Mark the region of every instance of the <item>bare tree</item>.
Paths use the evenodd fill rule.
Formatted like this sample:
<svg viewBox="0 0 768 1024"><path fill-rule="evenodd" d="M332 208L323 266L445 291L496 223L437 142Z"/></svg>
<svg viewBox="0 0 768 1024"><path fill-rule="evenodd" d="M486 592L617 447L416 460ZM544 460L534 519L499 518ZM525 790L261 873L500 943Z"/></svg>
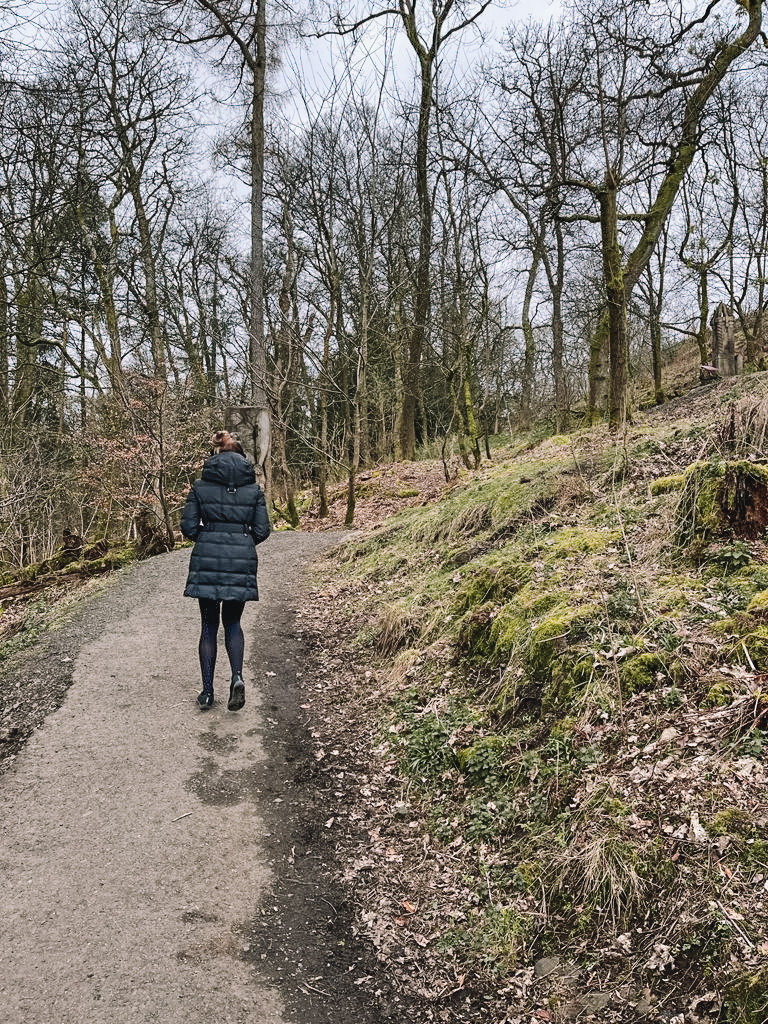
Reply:
<svg viewBox="0 0 768 1024"><path fill-rule="evenodd" d="M208 47L208 55L211 62L231 69L239 83L244 81L247 101L248 141L247 149L250 184L250 209L251 219L250 242L249 318L250 402L253 407L253 444L255 461L266 487L270 487L271 427L267 389L267 355L265 337L264 296L264 186L265 140L264 111L267 65L267 0L151 0L154 6L170 18L173 38L185 44Z"/></svg>
<svg viewBox="0 0 768 1024"><path fill-rule="evenodd" d="M710 130L719 158L708 183L707 205L714 213L713 229L728 241L722 249L723 259L713 262L712 276L721 287L736 317L746 342L746 362L751 365L763 365L765 361L764 348L765 321L768 304L768 124L765 114L765 89L763 73L759 70L746 80L750 89L738 88L742 83L727 83L719 92Z"/></svg>
<svg viewBox="0 0 768 1024"><path fill-rule="evenodd" d="M594 95L603 154L602 181L587 185L598 203L607 315L592 344L593 366L607 338L610 370L608 417L611 428L618 428L626 413L628 350L626 327L627 304L654 251L684 179L699 148L701 123L708 101L723 78L761 33L763 10L762 0L742 0L733 7L734 18L724 26L719 20L708 34L709 20L716 5L711 3L702 17L681 17L667 7L659 33L648 29L645 12L630 11L622 4L606 11L604 5L585 4L583 8L593 45ZM650 168L642 152L630 163L630 136L642 137L643 130L655 124L657 134L664 125L666 144L664 168ZM651 203L641 212L622 212L619 201L620 189L639 176L656 178L657 184ZM619 226L625 218L638 226L638 235L624 256ZM691 63L681 64L682 43L693 40L695 33L703 34L704 43L690 46Z"/></svg>
<svg viewBox="0 0 768 1024"><path fill-rule="evenodd" d="M483 105L484 131L475 149L476 170L496 196L506 199L520 224L519 241L511 241L511 245L528 253L521 318L525 347L521 402L524 419L530 416L535 354L531 307L537 293L539 272L543 268L549 294L552 374L554 383L555 415L558 429L565 429L568 419L568 394L565 380L563 302L567 267L569 226L563 213L567 198L566 182L571 176L576 155L585 145L587 130L579 113L584 64L579 47L567 43L565 24L543 26L532 23L507 32L504 58L486 74L497 100Z"/></svg>
<svg viewBox="0 0 768 1024"><path fill-rule="evenodd" d="M433 214L429 165L435 76L440 56L447 41L472 26L487 8L492 0L470 3L465 0L438 0L433 4L424 24L415 0L398 0L398 5L372 9L369 14L349 25L345 25L340 14L336 15L337 32L344 35L356 33L367 24L379 18L394 18L401 24L417 61L419 94L415 157L415 182L418 205L419 229L419 251L414 286L413 321L407 348L407 356L403 366L402 403L398 413L396 436L398 457L411 460L415 456L417 411L420 394L420 368L428 331L431 287L430 272L432 251Z"/></svg>

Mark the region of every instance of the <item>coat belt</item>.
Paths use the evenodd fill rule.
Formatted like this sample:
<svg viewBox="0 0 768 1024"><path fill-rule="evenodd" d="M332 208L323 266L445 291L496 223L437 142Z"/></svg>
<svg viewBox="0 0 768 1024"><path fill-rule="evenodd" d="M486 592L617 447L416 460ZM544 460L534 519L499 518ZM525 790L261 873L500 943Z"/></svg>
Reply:
<svg viewBox="0 0 768 1024"><path fill-rule="evenodd" d="M239 532L248 535L250 530L247 524L242 523L219 521L212 521L205 524L203 529L208 532Z"/></svg>

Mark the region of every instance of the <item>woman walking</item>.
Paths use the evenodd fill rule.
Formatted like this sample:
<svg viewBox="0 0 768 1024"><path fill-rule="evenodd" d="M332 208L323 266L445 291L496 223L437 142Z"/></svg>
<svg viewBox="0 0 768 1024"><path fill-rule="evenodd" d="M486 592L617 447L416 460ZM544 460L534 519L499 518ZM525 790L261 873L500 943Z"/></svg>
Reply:
<svg viewBox="0 0 768 1024"><path fill-rule="evenodd" d="M203 688L196 700L201 709L208 710L214 703L213 679L216 661L219 624L223 621L225 645L232 675L227 708L233 712L245 705L245 687L242 675L244 651L244 638L240 622L245 602L258 599L256 545L267 539L271 528L263 492L256 483L253 464L245 457L241 444L226 431L218 431L211 439L213 453L205 462L201 478L194 483L187 498L182 517L181 528L184 536L194 541L184 595L198 599L201 617L199 652Z"/></svg>

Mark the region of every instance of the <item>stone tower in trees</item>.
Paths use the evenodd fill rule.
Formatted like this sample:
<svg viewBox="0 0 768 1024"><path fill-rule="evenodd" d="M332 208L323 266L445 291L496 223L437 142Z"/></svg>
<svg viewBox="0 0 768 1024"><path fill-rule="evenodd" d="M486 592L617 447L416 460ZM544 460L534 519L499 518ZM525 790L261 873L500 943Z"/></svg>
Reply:
<svg viewBox="0 0 768 1024"><path fill-rule="evenodd" d="M744 363L744 356L741 345L737 344L734 327L734 320L730 309L721 301L715 310L711 319L712 337L712 366L717 367L723 376L729 376L736 375L742 372Z"/></svg>

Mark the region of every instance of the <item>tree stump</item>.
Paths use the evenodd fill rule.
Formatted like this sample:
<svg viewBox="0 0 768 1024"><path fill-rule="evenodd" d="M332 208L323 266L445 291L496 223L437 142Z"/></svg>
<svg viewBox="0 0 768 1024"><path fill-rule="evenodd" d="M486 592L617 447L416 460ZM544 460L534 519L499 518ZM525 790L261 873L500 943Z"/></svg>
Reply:
<svg viewBox="0 0 768 1024"><path fill-rule="evenodd" d="M675 541L680 546L686 546L695 541L704 542L726 538L756 540L763 537L768 526L768 468L745 460L728 462L714 460L690 465L684 475L684 483L676 515Z"/></svg>

